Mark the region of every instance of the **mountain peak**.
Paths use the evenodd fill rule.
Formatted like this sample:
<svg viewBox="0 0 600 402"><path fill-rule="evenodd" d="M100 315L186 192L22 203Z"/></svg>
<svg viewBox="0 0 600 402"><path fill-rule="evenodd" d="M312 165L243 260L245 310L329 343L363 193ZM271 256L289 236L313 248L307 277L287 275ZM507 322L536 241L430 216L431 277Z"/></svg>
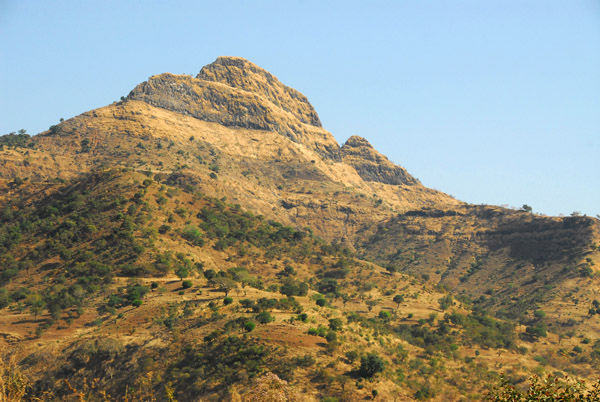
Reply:
<svg viewBox="0 0 600 402"><path fill-rule="evenodd" d="M356 148L363 147L369 149L374 149L367 139L364 138L356 135L355 135L348 138L344 145L345 147Z"/></svg>
<svg viewBox="0 0 600 402"><path fill-rule="evenodd" d="M354 167L363 180L395 185L415 185L420 182L413 177L403 168L394 164L376 150L373 147L365 138L358 136L351 136L341 148L342 157L344 161Z"/></svg>
<svg viewBox="0 0 600 402"><path fill-rule="evenodd" d="M260 95L272 103L295 116L303 123L318 127L322 127L321 123L316 111L305 96L296 90L285 85L269 72L242 57L223 57L218 57L216 61L202 68L196 77L205 81L217 82L239 89Z"/></svg>
<svg viewBox="0 0 600 402"><path fill-rule="evenodd" d="M296 90L285 85L270 73L247 60L239 57L219 57L216 61L202 68L195 78L187 75L177 75L166 73L150 77L147 81L140 84L130 92L127 99L141 101L153 106L165 109L201 120L220 124L229 127L276 132L312 149L327 159L340 160L339 146L331 134L323 130L317 113L306 97Z"/></svg>

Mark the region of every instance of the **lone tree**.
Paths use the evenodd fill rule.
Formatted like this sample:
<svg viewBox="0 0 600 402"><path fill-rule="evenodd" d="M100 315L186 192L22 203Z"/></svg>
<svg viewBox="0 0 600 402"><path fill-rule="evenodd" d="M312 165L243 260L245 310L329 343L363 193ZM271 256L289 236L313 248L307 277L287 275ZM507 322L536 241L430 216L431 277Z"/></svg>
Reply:
<svg viewBox="0 0 600 402"><path fill-rule="evenodd" d="M399 308L400 303L404 302L404 298L403 295L398 294L394 296L393 301L397 304L397 308Z"/></svg>

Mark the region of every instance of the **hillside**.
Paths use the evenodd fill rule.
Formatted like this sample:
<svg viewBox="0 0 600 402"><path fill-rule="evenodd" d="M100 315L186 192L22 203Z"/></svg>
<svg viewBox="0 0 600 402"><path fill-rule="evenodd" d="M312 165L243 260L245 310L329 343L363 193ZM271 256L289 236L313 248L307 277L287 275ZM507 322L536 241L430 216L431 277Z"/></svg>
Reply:
<svg viewBox="0 0 600 402"><path fill-rule="evenodd" d="M563 373L590 379L596 377L600 359L596 264L599 260L600 222L590 217L548 217L493 206L469 205L428 187L375 150L366 139L354 135L341 147L325 129L306 97L261 68L242 58L220 57L195 77L160 74L137 86L120 101L66 120L35 136L2 136L0 145L0 344L17 352L17 367L32 379L27 397L43 397L45 391L65 401L83 391L88 400L100 400L104 391L118 399L129 391L138 400L200 400L257 400L258 393L282 387L291 400L326 400L396 399L480 400L502 371L519 384L531 373Z"/></svg>

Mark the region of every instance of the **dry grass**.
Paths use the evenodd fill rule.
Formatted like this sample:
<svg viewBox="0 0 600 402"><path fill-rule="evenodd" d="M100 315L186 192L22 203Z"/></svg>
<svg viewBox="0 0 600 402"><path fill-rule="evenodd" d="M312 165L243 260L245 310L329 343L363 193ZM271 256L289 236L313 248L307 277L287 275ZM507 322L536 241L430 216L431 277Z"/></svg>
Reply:
<svg viewBox="0 0 600 402"><path fill-rule="evenodd" d="M16 358L15 355L11 355L4 358L0 358L0 402L18 402L22 401L30 384L28 377L20 368L16 362Z"/></svg>

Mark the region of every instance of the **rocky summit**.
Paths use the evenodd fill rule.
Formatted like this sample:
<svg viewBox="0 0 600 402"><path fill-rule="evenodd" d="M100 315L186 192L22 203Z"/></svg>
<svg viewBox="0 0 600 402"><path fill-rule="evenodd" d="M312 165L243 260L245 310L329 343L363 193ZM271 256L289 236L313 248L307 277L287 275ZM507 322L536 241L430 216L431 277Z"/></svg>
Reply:
<svg viewBox="0 0 600 402"><path fill-rule="evenodd" d="M403 168L392 163L384 156L377 152L367 140L358 136L351 136L344 144L341 149L344 162L354 167L363 180L368 181L374 181L394 185L415 185L419 183L418 180L413 177Z"/></svg>
<svg viewBox="0 0 600 402"><path fill-rule="evenodd" d="M339 154L334 138L321 129L321 123L316 112L306 97L299 92L282 84L279 80L266 71L245 59L232 57L220 57L213 63L202 68L196 78L166 74L158 75L139 85L129 94L128 99L143 101L151 105L187 115L205 121L218 123L228 127L235 127L278 132L296 142L309 146L327 158L338 160Z"/></svg>
<svg viewBox="0 0 600 402"><path fill-rule="evenodd" d="M587 216L547 217L522 209L468 204L425 185L379 152L364 138L352 135L341 147L322 123L306 97L257 65L239 57L222 57L202 68L196 77L166 73L150 77L117 102L67 119L34 136L12 133L0 137L0 400L173 401L329 401L388 400L477 401L495 398L487 392L495 386L524 389L529 376L551 374L558 379L550 384L568 385L567 375L578 380L595 380L600 369L600 276L600 222Z"/></svg>

